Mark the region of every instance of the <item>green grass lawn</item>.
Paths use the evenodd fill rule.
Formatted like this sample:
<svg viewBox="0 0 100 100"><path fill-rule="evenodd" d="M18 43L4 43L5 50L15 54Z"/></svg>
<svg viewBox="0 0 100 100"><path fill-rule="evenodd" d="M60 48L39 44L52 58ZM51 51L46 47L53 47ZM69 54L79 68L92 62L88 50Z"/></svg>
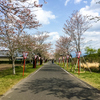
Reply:
<svg viewBox="0 0 100 100"><path fill-rule="evenodd" d="M78 78L84 81L94 87L98 89L99 91L100 89L100 72L94 72L90 73L89 71L83 71L85 70L81 69L80 75L78 75L78 70L77 68L75 73L75 69L74 67L72 72L71 70L71 66L68 66L68 69L67 66L65 67L64 68L63 64L60 64L61 67L63 68ZM57 62L56 64L58 64L59 65Z"/></svg>
<svg viewBox="0 0 100 100"><path fill-rule="evenodd" d="M0 96L1 96L8 90L21 80L26 77L30 74L35 71L43 65L40 66L39 64L36 68L32 68L33 65L31 64L27 64L26 67L26 69L24 73L24 77L23 74L23 66L18 66L14 67L16 68L16 75L13 75L12 72L12 68L6 70L0 71Z"/></svg>

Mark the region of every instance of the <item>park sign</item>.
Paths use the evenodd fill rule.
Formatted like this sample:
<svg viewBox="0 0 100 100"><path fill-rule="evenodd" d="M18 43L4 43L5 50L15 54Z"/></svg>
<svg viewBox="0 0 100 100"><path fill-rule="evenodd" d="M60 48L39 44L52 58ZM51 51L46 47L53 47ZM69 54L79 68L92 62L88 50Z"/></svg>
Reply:
<svg viewBox="0 0 100 100"><path fill-rule="evenodd" d="M77 52L76 51L76 56L79 60L81 53L81 51Z"/></svg>
<svg viewBox="0 0 100 100"><path fill-rule="evenodd" d="M23 58L26 59L28 55L28 52L23 52Z"/></svg>
<svg viewBox="0 0 100 100"><path fill-rule="evenodd" d="M39 61L41 58L42 57L39 57Z"/></svg>
<svg viewBox="0 0 100 100"><path fill-rule="evenodd" d="M23 68L23 76L24 76L25 64L25 59L27 58L28 54L28 52L23 52L24 63Z"/></svg>
<svg viewBox="0 0 100 100"><path fill-rule="evenodd" d="M67 59L69 59L69 55L67 55Z"/></svg>
<svg viewBox="0 0 100 100"><path fill-rule="evenodd" d="M78 75L80 75L80 63L79 59L81 54L81 51L80 51L78 52L77 52L78 64Z"/></svg>
<svg viewBox="0 0 100 100"><path fill-rule="evenodd" d="M81 52L80 50L78 53L78 58L80 58Z"/></svg>
<svg viewBox="0 0 100 100"><path fill-rule="evenodd" d="M35 55L35 60L37 57L37 55Z"/></svg>

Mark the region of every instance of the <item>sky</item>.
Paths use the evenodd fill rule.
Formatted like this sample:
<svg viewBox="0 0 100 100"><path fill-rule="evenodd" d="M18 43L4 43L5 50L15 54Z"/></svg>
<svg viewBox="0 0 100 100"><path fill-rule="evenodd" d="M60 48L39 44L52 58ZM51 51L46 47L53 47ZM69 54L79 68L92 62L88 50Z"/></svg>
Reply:
<svg viewBox="0 0 100 100"><path fill-rule="evenodd" d="M44 4L43 0L37 0L37 4L40 3L38 4L43 4L43 7L38 9L35 13L37 16L37 18L42 25L42 26L37 29L39 30L31 30L30 33L35 33L37 31L47 31L50 37L48 38L46 42L51 42L53 45L53 49L55 49L55 45L56 41L60 38L58 37L62 36L66 34L63 32L64 22L65 24L67 19L68 20L72 13L77 10L78 11L79 11L84 15L100 16L100 4L95 3L99 1L100 0L46 0L47 4ZM84 48L87 46L91 47L95 49L96 49L100 48L100 21L96 22L92 22L92 27L85 32L83 36L84 38L84 44L80 50L84 52ZM34 0L28 0L32 2L33 1L34 3Z"/></svg>
<svg viewBox="0 0 100 100"><path fill-rule="evenodd" d="M45 41L47 42L51 42L53 44L52 48L55 49L55 44L57 40L58 40L60 36L64 36L66 34L63 32L64 22L65 24L67 19L68 20L72 13L77 10L78 11L79 11L84 15L100 16L100 4L95 4L100 0L45 0L48 3L46 4L45 5L44 0L32 0L28 0L29 3L34 3L34 1L37 1L37 4L43 4L43 7L41 8L39 8L35 11L33 12L38 16L36 17L38 21L43 25L37 29L28 30L29 35L30 34L34 34L38 31L42 32L45 31L49 32L48 34L50 37ZM84 44L81 49L81 50L84 54L84 48L87 46L91 47L95 49L96 49L100 48L100 22L99 20L96 24L96 22L92 22L92 27L85 32L83 36L84 38ZM33 10L32 8L31 10Z"/></svg>

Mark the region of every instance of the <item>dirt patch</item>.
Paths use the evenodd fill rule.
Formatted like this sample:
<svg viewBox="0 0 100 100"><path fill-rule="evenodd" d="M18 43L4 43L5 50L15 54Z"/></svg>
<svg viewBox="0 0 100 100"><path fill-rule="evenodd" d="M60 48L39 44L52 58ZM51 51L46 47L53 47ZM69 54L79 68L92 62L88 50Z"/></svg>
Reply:
<svg viewBox="0 0 100 100"><path fill-rule="evenodd" d="M88 67L91 67L89 68L94 67L98 68L99 67L99 63L95 62L97 63L88 63L87 61L87 65L85 63L81 63L81 66L86 68L87 66L88 64Z"/></svg>
<svg viewBox="0 0 100 100"><path fill-rule="evenodd" d="M100 67L99 67L99 63L89 63L87 62L87 65L83 63L83 64L81 63L81 67L85 68L86 70L88 70L88 67L91 69L92 72L100 72ZM88 65L88 66L87 66Z"/></svg>
<svg viewBox="0 0 100 100"><path fill-rule="evenodd" d="M0 64L0 70L4 70L10 68L12 68L12 64ZM22 66L24 64L15 64L15 66Z"/></svg>

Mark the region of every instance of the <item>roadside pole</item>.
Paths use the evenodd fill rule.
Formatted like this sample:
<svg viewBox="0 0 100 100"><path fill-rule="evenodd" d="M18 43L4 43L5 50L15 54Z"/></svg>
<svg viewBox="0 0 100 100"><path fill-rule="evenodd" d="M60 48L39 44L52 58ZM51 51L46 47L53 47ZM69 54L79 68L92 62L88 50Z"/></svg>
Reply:
<svg viewBox="0 0 100 100"><path fill-rule="evenodd" d="M77 59L78 57L78 75L80 75L80 59L81 51L79 51L78 54Z"/></svg>
<svg viewBox="0 0 100 100"><path fill-rule="evenodd" d="M60 57L59 59L59 66L60 64Z"/></svg>
<svg viewBox="0 0 100 100"><path fill-rule="evenodd" d="M63 68L64 66L64 60L65 58L63 56Z"/></svg>
<svg viewBox="0 0 100 100"><path fill-rule="evenodd" d="M25 61L28 55L28 52L23 52L24 63L23 68L23 75L24 77L25 65Z"/></svg>
<svg viewBox="0 0 100 100"><path fill-rule="evenodd" d="M67 55L67 70L68 68L68 63L69 55Z"/></svg>
<svg viewBox="0 0 100 100"><path fill-rule="evenodd" d="M25 59L24 57L24 61L23 70L23 76L24 76L25 64Z"/></svg>
<svg viewBox="0 0 100 100"><path fill-rule="evenodd" d="M39 61L40 65L41 65L40 61L41 57L39 57Z"/></svg>
<svg viewBox="0 0 100 100"><path fill-rule="evenodd" d="M35 69L36 67L36 63L37 55L35 55Z"/></svg>

